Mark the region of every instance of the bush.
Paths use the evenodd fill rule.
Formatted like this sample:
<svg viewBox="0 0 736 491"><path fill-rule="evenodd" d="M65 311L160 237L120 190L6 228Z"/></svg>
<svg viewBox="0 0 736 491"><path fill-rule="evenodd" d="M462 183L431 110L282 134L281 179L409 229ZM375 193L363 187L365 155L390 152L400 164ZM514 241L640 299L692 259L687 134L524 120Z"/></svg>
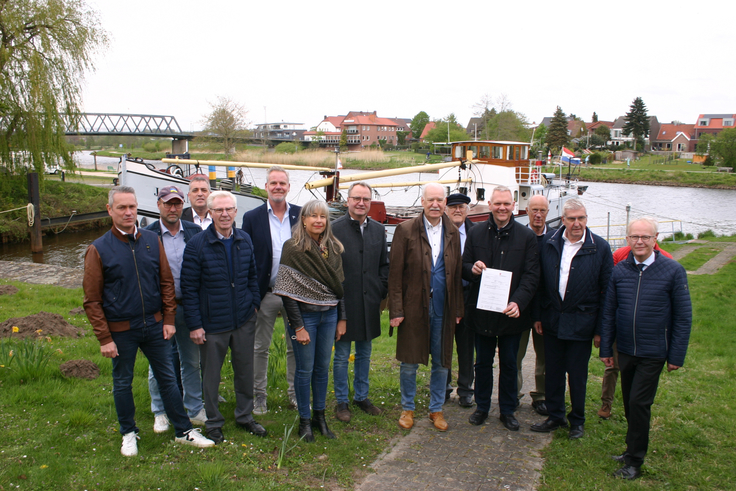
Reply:
<svg viewBox="0 0 736 491"><path fill-rule="evenodd" d="M596 153L591 154L589 157L589 164L594 165L598 165L601 163L603 159L601 154L596 152Z"/></svg>
<svg viewBox="0 0 736 491"><path fill-rule="evenodd" d="M707 155L705 159L702 164L705 167L710 167L714 165L714 161L710 155Z"/></svg>
<svg viewBox="0 0 736 491"><path fill-rule="evenodd" d="M716 234L711 230L709 229L703 232L699 233L698 232L697 238L699 239L712 238L716 238Z"/></svg>
<svg viewBox="0 0 736 491"><path fill-rule="evenodd" d="M152 142L148 142L143 145L143 149L147 152L152 153L157 151L157 146L156 144Z"/></svg>
<svg viewBox="0 0 736 491"><path fill-rule="evenodd" d="M676 231L674 235L674 240L677 241L682 241L693 240L694 237L691 233L685 234L679 231Z"/></svg>
<svg viewBox="0 0 736 491"><path fill-rule="evenodd" d="M274 149L275 153L292 154L297 151L296 144L288 142L282 142L277 145Z"/></svg>

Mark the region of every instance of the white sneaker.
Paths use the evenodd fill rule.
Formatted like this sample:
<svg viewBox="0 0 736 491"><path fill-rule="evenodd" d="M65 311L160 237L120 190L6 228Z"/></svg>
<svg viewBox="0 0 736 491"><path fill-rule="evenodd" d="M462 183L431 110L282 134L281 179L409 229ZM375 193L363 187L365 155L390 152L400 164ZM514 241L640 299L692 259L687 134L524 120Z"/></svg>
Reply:
<svg viewBox="0 0 736 491"><path fill-rule="evenodd" d="M254 408L251 414L259 416L264 415L268 413L266 395L262 394L258 394L254 403Z"/></svg>
<svg viewBox="0 0 736 491"><path fill-rule="evenodd" d="M215 446L215 442L207 438L201 434L201 430L198 428L189 430L181 437L175 437L175 442L195 446L201 448L207 448Z"/></svg>
<svg viewBox="0 0 736 491"><path fill-rule="evenodd" d="M153 429L155 433L163 433L169 430L170 426L168 418L165 414L160 414L162 415L155 416L155 419Z"/></svg>
<svg viewBox="0 0 736 491"><path fill-rule="evenodd" d="M137 445L137 441L139 438L135 432L129 432L123 436L121 451L122 455L127 457L136 456L138 453Z"/></svg>
<svg viewBox="0 0 736 491"><path fill-rule="evenodd" d="M202 408L194 417L190 418L192 425L199 426L204 426L207 420L206 412L204 408Z"/></svg>

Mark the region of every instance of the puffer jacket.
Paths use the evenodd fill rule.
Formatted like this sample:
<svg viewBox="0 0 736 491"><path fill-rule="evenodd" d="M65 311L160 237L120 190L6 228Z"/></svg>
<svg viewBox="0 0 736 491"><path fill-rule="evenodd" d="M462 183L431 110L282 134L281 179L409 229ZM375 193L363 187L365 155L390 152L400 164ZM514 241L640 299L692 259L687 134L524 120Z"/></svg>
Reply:
<svg viewBox="0 0 736 491"><path fill-rule="evenodd" d="M260 305L260 297L252 241L247 233L239 229L233 229L232 264L228 264L225 246L216 233L214 225L192 237L185 248L181 274L181 285L186 324L190 331L202 328L208 333L224 332L238 328L246 322Z"/></svg>
<svg viewBox="0 0 736 491"><path fill-rule="evenodd" d="M692 310L686 272L680 264L655 251L655 261L643 271L639 271L632 254L614 268L607 294L603 318L600 357L613 357L612 345L616 340L618 351L633 356L645 358L666 359L668 363L679 367L683 365L689 341L692 319Z"/></svg>
<svg viewBox="0 0 736 491"><path fill-rule="evenodd" d="M565 226L558 230L549 232L545 236L540 247L541 278L535 301L533 316L535 321L542 321L543 332L554 334L558 339L578 341L590 341L594 335L599 335L605 298L613 265L610 247L606 241L586 228L585 239L582 246L573 258L567 284L564 301L560 298L559 289L560 267L564 241Z"/></svg>

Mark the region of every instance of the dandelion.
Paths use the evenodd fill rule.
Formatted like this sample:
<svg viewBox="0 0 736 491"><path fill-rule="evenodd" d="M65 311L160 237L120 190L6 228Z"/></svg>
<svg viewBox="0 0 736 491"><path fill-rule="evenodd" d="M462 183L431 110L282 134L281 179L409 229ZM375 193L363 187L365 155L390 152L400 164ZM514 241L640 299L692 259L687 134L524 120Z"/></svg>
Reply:
<svg viewBox="0 0 736 491"><path fill-rule="evenodd" d="M355 355L353 354L352 353L349 357L349 361L352 362L356 361L355 360Z"/></svg>
<svg viewBox="0 0 736 491"><path fill-rule="evenodd" d="M12 332L14 333L18 333L19 332L19 328L17 326L13 326L12 328Z"/></svg>
<svg viewBox="0 0 736 491"><path fill-rule="evenodd" d="M42 331L42 329L37 329L35 332L40 335Z"/></svg>
<svg viewBox="0 0 736 491"><path fill-rule="evenodd" d="M46 464L42 465L40 465L42 466L39 468L44 469L48 468L48 465L44 465Z"/></svg>

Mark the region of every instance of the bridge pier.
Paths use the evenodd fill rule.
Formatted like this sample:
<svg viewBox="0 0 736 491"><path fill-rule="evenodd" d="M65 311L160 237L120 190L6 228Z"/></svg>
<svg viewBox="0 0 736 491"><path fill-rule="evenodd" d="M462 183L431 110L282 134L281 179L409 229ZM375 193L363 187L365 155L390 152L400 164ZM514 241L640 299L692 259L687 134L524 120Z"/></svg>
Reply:
<svg viewBox="0 0 736 491"><path fill-rule="evenodd" d="M172 141L172 154L176 155L180 155L188 153L188 140L184 139L178 139L174 138Z"/></svg>

